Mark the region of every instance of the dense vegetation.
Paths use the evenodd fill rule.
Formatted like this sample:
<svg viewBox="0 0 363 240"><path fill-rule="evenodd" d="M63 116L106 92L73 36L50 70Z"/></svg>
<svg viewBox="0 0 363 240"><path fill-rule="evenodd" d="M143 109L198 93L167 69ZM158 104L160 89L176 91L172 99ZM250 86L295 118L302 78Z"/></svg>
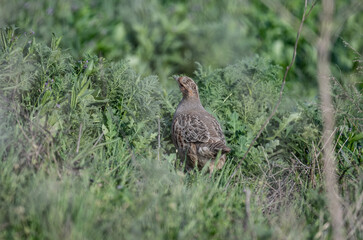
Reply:
<svg viewBox="0 0 363 240"><path fill-rule="evenodd" d="M302 39L295 71L289 75L292 79L278 111L253 147L230 184L226 187L232 172L271 111L279 95L283 68L290 59L296 31L273 13L264 13L274 6L250 1L146 1L134 1L1 1L0 80L0 239L290 239L330 239L332 232L324 194L321 133L321 113L315 87L315 49L308 37ZM333 46L333 93L336 116L336 129L333 135L338 166L337 172L344 211L345 233L348 239L362 239L363 161L363 81L362 37L357 34L363 23L363 18L354 12L345 22L346 26L337 36L343 37ZM171 119L181 95L169 76L181 73L188 73L198 84L203 105L220 121L232 151L224 168L209 176L204 170L187 173L175 168L176 151L170 140ZM319 13L319 4L309 17L306 36L317 34L316 23ZM299 0L279 4L299 16L303 10ZM350 1L337 4L343 9L350 6Z"/></svg>

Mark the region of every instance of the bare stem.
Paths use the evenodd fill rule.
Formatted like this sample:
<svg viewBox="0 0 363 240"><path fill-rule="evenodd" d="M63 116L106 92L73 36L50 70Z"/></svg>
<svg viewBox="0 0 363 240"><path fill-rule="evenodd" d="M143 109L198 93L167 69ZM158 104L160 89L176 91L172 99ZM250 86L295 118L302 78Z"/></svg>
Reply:
<svg viewBox="0 0 363 240"><path fill-rule="evenodd" d="M81 122L80 126L78 139L77 144L76 153L78 153L79 152L80 142L82 134L82 124Z"/></svg>
<svg viewBox="0 0 363 240"><path fill-rule="evenodd" d="M92 148L95 148L103 136L105 134L102 132L100 136L98 138L94 144Z"/></svg>
<svg viewBox="0 0 363 240"><path fill-rule="evenodd" d="M158 145L157 156L159 162L160 160L160 150L161 146L160 131L160 116L158 119Z"/></svg>
<svg viewBox="0 0 363 240"><path fill-rule="evenodd" d="M317 44L318 54L317 70L318 72L319 90L321 99L321 106L323 122L323 143L325 147L323 153L325 184L328 207L331 218L331 222L333 233L333 239L338 240L343 239L343 214L341 205L339 201L339 194L337 184L337 180L335 172L336 166L336 162L334 153L333 140L330 136L333 132L335 123L334 108L332 103L329 62L330 62L329 55L331 46L333 25L334 0L322 0L322 9L320 31L320 37Z"/></svg>

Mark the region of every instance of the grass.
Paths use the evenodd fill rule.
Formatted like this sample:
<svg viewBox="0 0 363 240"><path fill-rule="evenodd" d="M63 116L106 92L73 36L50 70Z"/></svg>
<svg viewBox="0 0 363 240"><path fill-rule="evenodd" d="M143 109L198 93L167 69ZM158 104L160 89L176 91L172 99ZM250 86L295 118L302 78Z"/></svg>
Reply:
<svg viewBox="0 0 363 240"><path fill-rule="evenodd" d="M170 121L180 96L176 91L163 88L157 76L140 76L124 61L112 61L90 54L84 54L80 60L76 60L61 48L61 39L54 36L48 45L30 33L20 36L13 28L1 30L0 81L0 238L5 239L247 239L330 239L332 231L326 205L321 170L321 120L317 101L309 102L293 101L293 96L286 96L282 107L267 127L227 189L226 184L238 161L266 118L278 94L280 68L264 58L258 57L245 58L225 68L206 68L200 65L193 77L198 84L203 104L222 124L232 151L224 168L210 176L204 170L187 173L174 167L176 155L170 140ZM334 138L338 164L339 186L345 213L345 235L351 239L363 238L360 220L362 216L362 138L361 111L362 95L356 83L360 72L348 81L335 86L335 102L337 109L337 129ZM158 139L158 121L160 121L160 149Z"/></svg>

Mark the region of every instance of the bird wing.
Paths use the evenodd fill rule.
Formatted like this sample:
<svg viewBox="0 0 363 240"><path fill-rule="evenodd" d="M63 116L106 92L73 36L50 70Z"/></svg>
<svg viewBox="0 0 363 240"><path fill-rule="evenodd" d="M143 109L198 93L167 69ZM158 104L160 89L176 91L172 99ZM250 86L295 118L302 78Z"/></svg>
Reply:
<svg viewBox="0 0 363 240"><path fill-rule="evenodd" d="M225 138L223 132L219 123L214 117L210 115L210 116L207 117L210 119L210 120L212 124L213 128L217 135L220 140L221 141L225 143Z"/></svg>
<svg viewBox="0 0 363 240"><path fill-rule="evenodd" d="M208 142L210 138L210 133L206 124L196 115L185 114L181 114L173 120L173 140L175 144L179 147L184 148L185 144L190 143L197 143L197 142L201 143Z"/></svg>

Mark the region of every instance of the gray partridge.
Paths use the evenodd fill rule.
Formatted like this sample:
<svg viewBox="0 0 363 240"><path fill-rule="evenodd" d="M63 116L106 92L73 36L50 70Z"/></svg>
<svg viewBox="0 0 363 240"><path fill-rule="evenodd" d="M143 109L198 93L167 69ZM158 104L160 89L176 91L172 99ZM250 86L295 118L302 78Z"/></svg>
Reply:
<svg viewBox="0 0 363 240"><path fill-rule="evenodd" d="M172 125L172 139L174 144L177 149L182 162L185 162L186 171L192 169L196 166L200 169L204 167L207 162L210 161L209 170L211 173L215 169L221 169L226 161L226 155L231 149L226 146L225 138L219 123L211 114L206 111L200 102L198 88L194 81L190 78L185 76L174 77L178 83L183 96L174 114ZM219 159L216 159L219 154Z"/></svg>

